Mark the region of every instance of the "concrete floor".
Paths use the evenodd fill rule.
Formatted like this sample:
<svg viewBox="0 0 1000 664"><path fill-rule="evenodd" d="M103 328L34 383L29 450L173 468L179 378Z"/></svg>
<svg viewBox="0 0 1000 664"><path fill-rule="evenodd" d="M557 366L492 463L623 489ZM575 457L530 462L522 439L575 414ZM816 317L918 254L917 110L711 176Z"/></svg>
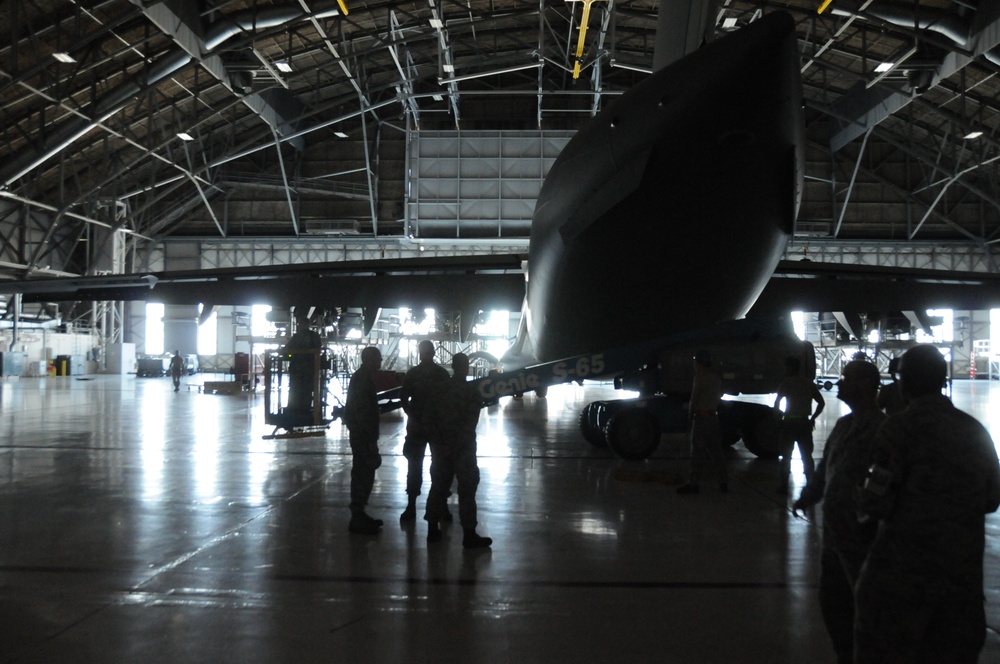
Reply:
<svg viewBox="0 0 1000 664"><path fill-rule="evenodd" d="M404 505L403 418L397 413L383 417L383 458L369 512L387 522L377 538L347 534L350 455L343 429L336 422L322 439L264 440L263 397L172 393L169 379L100 376L25 379L0 385L0 662L767 662L833 662L816 601L819 529L812 520L793 518L784 499L775 493L777 462L757 461L738 444L731 455L732 493L723 496L711 485L700 496L677 496L671 483L687 462L682 440L667 438L651 461L626 463L584 442L576 429L579 409L592 399L622 396L606 385L555 387L545 399L507 400L483 413L480 424L480 532L496 540L491 551L465 552L458 523L445 527L445 541L428 548L424 521L400 528L397 518ZM986 575L989 636L981 662L1000 660L1000 516L988 517ZM957 382L954 401L980 418L1000 441L1000 384ZM832 395L815 437L822 442L844 409ZM656 470L662 481L625 481L615 476L636 469ZM801 467L796 463L796 496L802 485Z"/></svg>

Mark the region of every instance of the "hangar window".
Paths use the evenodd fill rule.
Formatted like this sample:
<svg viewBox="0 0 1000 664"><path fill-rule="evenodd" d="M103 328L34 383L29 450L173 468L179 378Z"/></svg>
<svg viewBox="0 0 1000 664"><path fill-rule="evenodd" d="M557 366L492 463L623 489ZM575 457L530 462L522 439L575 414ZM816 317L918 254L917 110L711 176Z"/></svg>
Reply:
<svg viewBox="0 0 1000 664"><path fill-rule="evenodd" d="M197 342L199 355L213 355L217 354L217 312L213 312L209 318L198 326L198 337ZM199 315L203 310L205 305L199 305Z"/></svg>
<svg viewBox="0 0 1000 664"><path fill-rule="evenodd" d="M500 358L510 345L509 339L510 335L510 311L492 311L485 315L485 319L475 327L475 332L482 337L488 338L485 344L485 351L496 357Z"/></svg>
<svg viewBox="0 0 1000 664"><path fill-rule="evenodd" d="M144 346L145 354L150 355L159 355L164 353L164 326L163 319L165 312L165 305L161 303L147 303L145 307L145 342Z"/></svg>
<svg viewBox="0 0 1000 664"><path fill-rule="evenodd" d="M274 336L275 332L273 324L267 319L267 315L273 308L269 305L253 305L251 309L251 336L256 337Z"/></svg>
<svg viewBox="0 0 1000 664"><path fill-rule="evenodd" d="M992 309L990 312L990 353L993 358L1000 357L1000 309Z"/></svg>
<svg viewBox="0 0 1000 664"><path fill-rule="evenodd" d="M927 315L933 318L940 318L942 322L938 325L932 325L931 330L932 334L929 335L921 329L917 330L916 337L918 343L935 343L950 342L954 340L954 312L950 309L933 309L927 311Z"/></svg>
<svg viewBox="0 0 1000 664"><path fill-rule="evenodd" d="M801 311L792 311L790 315L794 331L800 340L806 340L806 320L805 313Z"/></svg>

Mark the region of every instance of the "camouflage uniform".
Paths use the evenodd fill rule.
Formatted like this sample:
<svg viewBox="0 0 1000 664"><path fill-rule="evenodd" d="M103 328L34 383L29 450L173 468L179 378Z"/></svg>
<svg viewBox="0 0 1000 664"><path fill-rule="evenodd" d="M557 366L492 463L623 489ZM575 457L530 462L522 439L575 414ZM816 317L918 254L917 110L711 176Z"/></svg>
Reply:
<svg viewBox="0 0 1000 664"><path fill-rule="evenodd" d="M870 464L877 431L886 417L881 411L875 411L866 415L848 414L838 420L825 445L822 458L798 502L804 509L823 500L823 543L819 589L820 608L838 660L841 664L853 662L854 586L875 532L875 523L860 524L857 517L856 489L862 482Z"/></svg>
<svg viewBox="0 0 1000 664"><path fill-rule="evenodd" d="M425 423L427 404L432 398L438 384L449 380L449 374L445 369L431 360L420 363L406 373L402 383L400 397L407 415L406 434L403 447L403 454L408 462L406 492L411 498L420 495L423 475L423 463L429 441Z"/></svg>
<svg viewBox="0 0 1000 664"><path fill-rule="evenodd" d="M428 412L427 427L431 440L432 459L430 471L432 483L427 502L426 520L434 524L441 519L452 482L457 478L460 523L464 529L474 529L477 525L476 493L480 478L477 457L476 427L479 419L482 401L479 391L463 377L456 376L449 379L436 394Z"/></svg>
<svg viewBox="0 0 1000 664"><path fill-rule="evenodd" d="M984 593L983 588L984 515L994 511L1000 503L1000 469L994 444L985 429L972 417L955 408L945 396L933 395L914 398L906 411L887 419L879 432L873 457L874 467L861 494L861 510L881 522L856 586L855 654L857 662L976 662L985 639Z"/></svg>
<svg viewBox="0 0 1000 664"><path fill-rule="evenodd" d="M363 365L352 375L348 388L343 419L348 428L352 457L351 484L351 515L359 515L363 513L373 488L376 469L382 464L377 445L379 433L379 409L373 371Z"/></svg>

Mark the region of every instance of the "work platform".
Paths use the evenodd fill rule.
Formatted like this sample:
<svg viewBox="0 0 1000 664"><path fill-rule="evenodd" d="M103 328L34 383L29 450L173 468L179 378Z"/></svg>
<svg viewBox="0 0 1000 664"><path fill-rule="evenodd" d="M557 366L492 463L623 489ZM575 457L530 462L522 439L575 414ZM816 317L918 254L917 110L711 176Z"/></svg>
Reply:
<svg viewBox="0 0 1000 664"><path fill-rule="evenodd" d="M757 460L738 444L730 454L731 492L723 495L707 483L699 496L679 496L673 491L688 462L683 437L668 438L646 462L623 462L583 441L577 430L579 410L590 401L624 396L607 385L553 385L546 398L505 399L482 413L479 428L479 532L495 539L491 550L465 552L458 522L444 526L444 541L428 546L424 521L400 526L407 464L401 455L405 420L399 411L382 416L382 459L369 512L387 523L375 538L347 534L351 452L339 420L320 438L265 440L263 397L209 398L194 392L173 393L170 379L99 376L84 382L71 377L26 379L0 387L0 662L242 662L405 662L546 663L559 662L834 663L816 601L820 530L815 518L794 518L785 498L775 493L778 462ZM981 662L1000 661L1000 515L987 518L986 605L990 633ZM979 417L1000 441L1000 381L956 382L955 402ZM815 436L823 442L844 407L828 392L828 404ZM795 463L795 495L804 480ZM430 483L425 465L424 499Z"/></svg>

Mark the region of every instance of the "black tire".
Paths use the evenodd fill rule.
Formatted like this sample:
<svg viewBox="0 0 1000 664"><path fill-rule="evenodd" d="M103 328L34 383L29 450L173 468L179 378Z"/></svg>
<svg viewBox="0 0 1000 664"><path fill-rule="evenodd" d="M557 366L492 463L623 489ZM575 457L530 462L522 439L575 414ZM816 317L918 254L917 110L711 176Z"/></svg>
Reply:
<svg viewBox="0 0 1000 664"><path fill-rule="evenodd" d="M779 435L777 422L771 416L762 416L755 421L746 423L741 429L744 446L753 454L761 459L776 459L779 455Z"/></svg>
<svg viewBox="0 0 1000 664"><path fill-rule="evenodd" d="M545 398L547 395L547 391L548 385L543 385L535 389L535 393L538 398Z"/></svg>
<svg viewBox="0 0 1000 664"><path fill-rule="evenodd" d="M605 435L603 426L599 419L600 405L598 402L593 402L584 407L580 414L579 425L581 433L585 440L596 447L602 448L606 448L608 444Z"/></svg>
<svg viewBox="0 0 1000 664"><path fill-rule="evenodd" d="M660 438L659 427L654 417L644 409L638 408L628 408L619 411L611 417L608 423L606 434L608 445L616 455L624 459L633 460L645 459L652 455L659 446Z"/></svg>

